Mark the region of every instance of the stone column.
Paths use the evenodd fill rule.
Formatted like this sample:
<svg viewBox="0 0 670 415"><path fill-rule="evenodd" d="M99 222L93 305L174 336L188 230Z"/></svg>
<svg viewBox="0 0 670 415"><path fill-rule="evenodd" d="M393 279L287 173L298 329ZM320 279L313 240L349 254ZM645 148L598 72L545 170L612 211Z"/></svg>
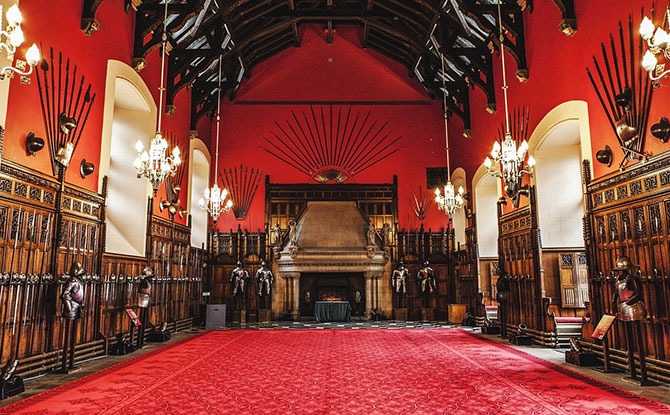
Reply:
<svg viewBox="0 0 670 415"><path fill-rule="evenodd" d="M366 272L364 276L365 282L365 315L367 319L371 318L373 314L373 297L372 299L373 293L373 276L369 273Z"/></svg>
<svg viewBox="0 0 670 415"><path fill-rule="evenodd" d="M300 316L300 311L299 307L300 301L299 297L300 287L300 273L296 274L292 274L291 282L292 290L292 296L291 300L292 306L292 316L294 321L298 320Z"/></svg>

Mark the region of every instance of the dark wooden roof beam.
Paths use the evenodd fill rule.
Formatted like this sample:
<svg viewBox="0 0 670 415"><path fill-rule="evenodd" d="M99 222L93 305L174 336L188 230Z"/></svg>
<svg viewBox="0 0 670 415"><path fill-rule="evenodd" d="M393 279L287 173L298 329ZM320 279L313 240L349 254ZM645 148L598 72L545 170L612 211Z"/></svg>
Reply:
<svg viewBox="0 0 670 415"><path fill-rule="evenodd" d="M248 47L249 51L245 54L248 56L249 68L252 68L262 61L292 46L292 32L289 30L274 36L266 42L258 42Z"/></svg>
<svg viewBox="0 0 670 415"><path fill-rule="evenodd" d="M293 36L293 40L294 46L298 47L300 43L300 41L298 29L297 24L293 24L291 28L291 29ZM295 9L295 0L288 0L288 6L290 11L294 11Z"/></svg>
<svg viewBox="0 0 670 415"><path fill-rule="evenodd" d="M98 8L103 1L104 0L84 0L82 10L81 20L80 24L80 28L84 34L88 35L92 34L99 29L100 25L95 18L95 14Z"/></svg>
<svg viewBox="0 0 670 415"><path fill-rule="evenodd" d="M374 4L378 7L388 11L398 18L408 21L410 25L422 27L426 27L430 25L433 19L434 14L426 14L415 8L409 6L408 3L394 0L386 0L390 4L387 5L383 2L379 1ZM414 15L417 18L411 18L408 14ZM421 23L416 19L422 19ZM392 9L391 5L396 6Z"/></svg>
<svg viewBox="0 0 670 415"><path fill-rule="evenodd" d="M559 25L559 29L567 36L572 36L577 30L577 21L576 17L574 4L574 0L553 0L555 4L560 10L562 15L562 19Z"/></svg>

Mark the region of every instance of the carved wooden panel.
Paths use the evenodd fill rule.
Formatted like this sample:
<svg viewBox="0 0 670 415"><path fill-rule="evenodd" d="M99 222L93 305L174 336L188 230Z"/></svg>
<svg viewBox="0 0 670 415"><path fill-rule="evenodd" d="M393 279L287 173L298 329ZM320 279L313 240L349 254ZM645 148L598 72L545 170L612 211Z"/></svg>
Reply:
<svg viewBox="0 0 670 415"><path fill-rule="evenodd" d="M617 257L626 254L639 268L648 316L644 323L646 355L666 361L670 359L670 305L670 235L668 227L670 219L670 154L664 153L644 163L638 163L625 171L592 181L587 181L587 197L590 203L588 215L590 222L586 232L587 252L589 261L589 284L592 315L595 322L603 315L616 313L612 304L613 278L612 273ZM626 350L626 343L622 326L616 325L610 334L612 347ZM611 201L604 196L612 193L616 196Z"/></svg>

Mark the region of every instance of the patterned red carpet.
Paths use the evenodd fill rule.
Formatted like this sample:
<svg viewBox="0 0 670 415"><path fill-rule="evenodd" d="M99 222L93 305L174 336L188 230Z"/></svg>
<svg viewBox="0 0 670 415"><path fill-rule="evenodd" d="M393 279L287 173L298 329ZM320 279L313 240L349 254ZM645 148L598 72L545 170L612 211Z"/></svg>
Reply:
<svg viewBox="0 0 670 415"><path fill-rule="evenodd" d="M608 386L505 346L478 338L458 329L385 329L375 330L330 329L326 330L253 330L215 331L134 359L0 409L0 414L338 414L600 414L670 414L669 407Z"/></svg>

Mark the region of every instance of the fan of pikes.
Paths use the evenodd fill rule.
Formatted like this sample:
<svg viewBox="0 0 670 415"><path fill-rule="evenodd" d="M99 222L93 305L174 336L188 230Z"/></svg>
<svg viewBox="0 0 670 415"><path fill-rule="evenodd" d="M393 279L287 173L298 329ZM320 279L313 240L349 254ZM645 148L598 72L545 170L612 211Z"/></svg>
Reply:
<svg viewBox="0 0 670 415"><path fill-rule="evenodd" d="M62 53L58 53L56 61L53 48L50 48L49 60L44 56L39 66L41 73L36 73L44 125L51 155L52 169L54 175L62 175L67 168L81 138L83 129L90 113L96 95L91 93L91 84L85 85L85 76L77 74L77 65L71 65L69 57L64 60ZM27 146L32 149L39 148L44 144L42 139L30 135L28 140L32 142L32 146L27 142ZM82 162L82 176L92 173L92 163Z"/></svg>
<svg viewBox="0 0 670 415"><path fill-rule="evenodd" d="M291 110L291 117L282 124L275 122L278 131L272 131L270 137L262 137L271 147L263 149L273 156L303 173L318 183L342 183L382 161L400 149L398 143L403 136L393 137L387 126L388 122L379 122L373 118L371 112L352 111L352 106L340 107L334 109L332 105L316 107L311 104L308 111L298 114Z"/></svg>
<svg viewBox="0 0 670 415"><path fill-rule="evenodd" d="M593 60L595 75L587 67L587 74L616 136L624 156L619 165L619 169L623 169L632 159L645 160L650 154L644 151L644 145L649 115L649 110L654 89L653 84L640 64L643 47L642 40L639 36L636 46L633 37L633 19L629 14L626 34L622 22L618 26L618 36L610 33L609 46L601 42L601 59L594 55ZM610 167L612 160L612 153L610 147L597 152L596 157L598 161ZM668 133L661 131L664 123L668 127L667 120L663 119L652 128L652 133L664 142L668 140Z"/></svg>

